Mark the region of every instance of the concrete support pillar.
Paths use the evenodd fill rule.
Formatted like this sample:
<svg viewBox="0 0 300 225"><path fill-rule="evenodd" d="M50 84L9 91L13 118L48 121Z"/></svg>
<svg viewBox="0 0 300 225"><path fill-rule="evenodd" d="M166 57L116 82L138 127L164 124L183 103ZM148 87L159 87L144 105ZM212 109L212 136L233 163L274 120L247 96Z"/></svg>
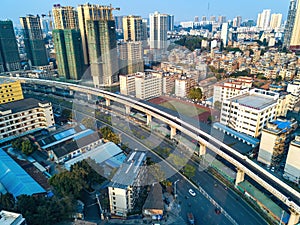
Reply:
<svg viewBox="0 0 300 225"><path fill-rule="evenodd" d="M87 97L88 101L92 100L92 95L91 94L87 94Z"/></svg>
<svg viewBox="0 0 300 225"><path fill-rule="evenodd" d="M105 98L107 99L105 99L106 105L106 106L110 106L110 99Z"/></svg>
<svg viewBox="0 0 300 225"><path fill-rule="evenodd" d="M293 225L298 224L300 217L299 218L300 215L297 213L291 210L290 219L289 217L288 225Z"/></svg>
<svg viewBox="0 0 300 225"><path fill-rule="evenodd" d="M70 96L74 95L74 91L73 90L69 90L69 94Z"/></svg>
<svg viewBox="0 0 300 225"><path fill-rule="evenodd" d="M152 121L152 116L149 114L147 114L147 126L148 124L149 126Z"/></svg>
<svg viewBox="0 0 300 225"><path fill-rule="evenodd" d="M244 176L245 174L243 170L239 169L237 169L236 180L235 181L235 185L238 185L239 183L244 181Z"/></svg>
<svg viewBox="0 0 300 225"><path fill-rule="evenodd" d="M174 139L174 138L176 134L176 128L171 126L170 139Z"/></svg>
<svg viewBox="0 0 300 225"><path fill-rule="evenodd" d="M125 114L128 115L129 115L131 111L131 107L126 105L125 106Z"/></svg>
<svg viewBox="0 0 300 225"><path fill-rule="evenodd" d="M204 144L200 143L199 154L199 156L202 156L206 154L206 146Z"/></svg>
<svg viewBox="0 0 300 225"><path fill-rule="evenodd" d="M56 92L56 88L54 87L50 88L52 89L52 93L55 93Z"/></svg>

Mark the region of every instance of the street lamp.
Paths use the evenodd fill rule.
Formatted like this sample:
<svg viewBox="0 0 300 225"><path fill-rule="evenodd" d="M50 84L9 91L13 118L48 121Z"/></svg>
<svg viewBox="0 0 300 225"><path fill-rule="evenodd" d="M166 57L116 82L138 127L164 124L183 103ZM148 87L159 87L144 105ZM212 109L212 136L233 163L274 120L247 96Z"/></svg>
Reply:
<svg viewBox="0 0 300 225"><path fill-rule="evenodd" d="M179 180L179 179L175 181L174 184L174 194L175 200L177 198L176 189L176 185Z"/></svg>

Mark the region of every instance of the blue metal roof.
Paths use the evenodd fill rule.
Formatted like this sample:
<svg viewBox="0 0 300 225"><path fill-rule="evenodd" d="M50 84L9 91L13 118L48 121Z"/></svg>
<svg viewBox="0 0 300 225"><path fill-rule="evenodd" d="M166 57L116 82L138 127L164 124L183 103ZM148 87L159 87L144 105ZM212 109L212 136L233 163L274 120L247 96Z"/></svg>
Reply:
<svg viewBox="0 0 300 225"><path fill-rule="evenodd" d="M229 133L234 136L243 140L248 143L249 143L253 146L257 146L259 143L259 139L255 138L250 136L236 131L218 122L215 122L213 125L214 128L223 130Z"/></svg>
<svg viewBox="0 0 300 225"><path fill-rule="evenodd" d="M11 193L14 197L16 197L23 194L30 195L47 192L27 173L27 172L8 155L4 150L0 148L0 183L2 183L6 190Z"/></svg>
<svg viewBox="0 0 300 225"><path fill-rule="evenodd" d="M287 120L286 121L278 120L274 120L276 121L272 121L272 123L276 124L278 128L282 130L285 129L290 129L292 124L292 122Z"/></svg>

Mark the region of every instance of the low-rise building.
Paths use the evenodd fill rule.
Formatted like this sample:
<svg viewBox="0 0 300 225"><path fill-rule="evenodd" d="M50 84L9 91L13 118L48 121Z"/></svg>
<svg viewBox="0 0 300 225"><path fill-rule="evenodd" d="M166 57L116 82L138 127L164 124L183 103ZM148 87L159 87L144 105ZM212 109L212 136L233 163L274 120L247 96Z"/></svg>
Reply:
<svg viewBox="0 0 300 225"><path fill-rule="evenodd" d="M246 93L227 99L223 100L221 113L220 120L221 123L239 132L244 133L253 137L257 137L260 136L262 130L266 123L275 119L276 117L276 110L279 97L279 93L272 92L259 89L252 89Z"/></svg>
<svg viewBox="0 0 300 225"><path fill-rule="evenodd" d="M291 134L297 127L297 121L293 120L290 121L285 119L278 119L271 122L268 122L262 131L261 140L259 148L258 156L257 160L267 165L272 166L278 165L278 164L282 159L283 156L287 151L291 136Z"/></svg>
<svg viewBox="0 0 300 225"><path fill-rule="evenodd" d="M44 128L48 128L54 125L54 120L51 102L45 101L41 101L31 98L29 98L0 105L0 142L4 142L15 138Z"/></svg>
<svg viewBox="0 0 300 225"><path fill-rule="evenodd" d="M139 151L134 151L127 157L125 161L121 166L112 179L112 180L108 187L109 202L109 206L110 210L112 216L127 217L128 213L134 209L135 205L138 200L141 188L142 182L142 178L145 170L143 166L145 162L146 158L146 153Z"/></svg>
<svg viewBox="0 0 300 225"><path fill-rule="evenodd" d="M23 218L22 214L20 214L3 210L0 213L0 224L3 225L25 225L27 224L25 218Z"/></svg>
<svg viewBox="0 0 300 225"><path fill-rule="evenodd" d="M162 192L162 188L160 184L158 183L154 183L151 187L151 189L143 206L143 215L147 217L147 216L152 218L154 216L157 218L162 218L164 210L164 205Z"/></svg>
<svg viewBox="0 0 300 225"><path fill-rule="evenodd" d="M288 153L286 162L284 170L284 177L289 180L298 184L299 184L300 178L300 162L299 158L300 154L300 136L296 136L294 140L290 142Z"/></svg>

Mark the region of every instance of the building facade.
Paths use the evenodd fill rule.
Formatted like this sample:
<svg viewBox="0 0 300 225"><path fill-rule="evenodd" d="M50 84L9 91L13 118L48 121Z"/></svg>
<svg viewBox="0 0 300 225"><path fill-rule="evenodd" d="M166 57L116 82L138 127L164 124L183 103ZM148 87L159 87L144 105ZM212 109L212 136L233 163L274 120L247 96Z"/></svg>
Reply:
<svg viewBox="0 0 300 225"><path fill-rule="evenodd" d="M23 94L20 81L18 80L11 80L7 78L1 79L0 80L0 105L3 104L15 101L24 99Z"/></svg>
<svg viewBox="0 0 300 225"><path fill-rule="evenodd" d="M290 0L290 2L288 14L287 20L285 26L284 34L283 47L289 49L292 35L295 22L296 12L297 10L297 6L298 0Z"/></svg>
<svg viewBox="0 0 300 225"><path fill-rule="evenodd" d="M28 133L34 131L44 128L50 127L54 125L54 120L52 108L52 104L49 102L41 102L33 98L29 98L0 105L0 140L8 139L12 139Z"/></svg>
<svg viewBox="0 0 300 225"><path fill-rule="evenodd" d="M143 39L143 34L142 19L140 16L136 16L130 15L128 16L124 16L123 19L123 27L124 41L142 41Z"/></svg>
<svg viewBox="0 0 300 225"><path fill-rule="evenodd" d="M189 93L190 89L196 85L197 84L195 80L192 78L187 77L183 76L181 76L181 77L175 80L175 95L178 97L186 97Z"/></svg>
<svg viewBox="0 0 300 225"><path fill-rule="evenodd" d="M276 111L279 97L279 93L272 92L259 89L253 89L246 93L227 99L223 100L221 114L220 118L221 118L220 122L225 125L239 132L249 135L253 137L257 137L261 135L262 130L266 123L275 119L277 113Z"/></svg>
<svg viewBox="0 0 300 225"><path fill-rule="evenodd" d="M23 30L24 38L25 49L26 48L27 59L30 60L32 66L40 66L47 65L48 63L47 53L46 50L42 31L40 21L40 17L38 16L28 15L25 17L20 17L20 22L22 26Z"/></svg>
<svg viewBox="0 0 300 225"><path fill-rule="evenodd" d="M81 34L83 50L84 60L84 62L87 66L90 62L90 60L88 46L88 21L93 21L97 20L104 21L114 21L114 18L112 12L113 8L110 6L105 6L87 3L83 5L79 5L77 9L78 13L78 21L79 27ZM109 22L112 26L114 31L115 29L115 25L110 22Z"/></svg>
<svg viewBox="0 0 300 225"><path fill-rule="evenodd" d="M90 62L91 74L93 81L95 87L106 86L111 86L117 82L118 82L119 67L118 63L115 24L114 20L87 20L87 30L88 44L89 56Z"/></svg>
<svg viewBox="0 0 300 225"><path fill-rule="evenodd" d="M8 21L0 21L0 72L5 72L19 70L20 68L20 60L18 48L16 40L16 38L12 21L6 20Z"/></svg>
<svg viewBox="0 0 300 225"><path fill-rule="evenodd" d="M271 16L270 27L273 29L277 29L281 27L282 18L282 14L278 13L276 14L272 14Z"/></svg>
<svg viewBox="0 0 300 225"><path fill-rule="evenodd" d="M293 28L291 37L289 49L295 51L300 49L300 39L299 35L300 29L300 9L298 1L297 2L295 17L293 25Z"/></svg>
<svg viewBox="0 0 300 225"><path fill-rule="evenodd" d="M78 20L78 16L77 12L75 8L71 6L62 6L59 4L55 4L52 9L54 21L55 29L74 29L78 30L79 29Z"/></svg>
<svg viewBox="0 0 300 225"><path fill-rule="evenodd" d="M56 56L59 76L64 77L65 79L80 80L84 72L84 61L82 47L81 35L79 30L71 29L66 29L62 30L53 30L53 39L55 46Z"/></svg>
<svg viewBox="0 0 300 225"><path fill-rule="evenodd" d="M300 136L296 136L294 140L290 143L288 152L285 166L284 171L284 178L296 183L299 184L300 178L300 163L299 159L300 143Z"/></svg>
<svg viewBox="0 0 300 225"><path fill-rule="evenodd" d="M278 119L267 123L265 127L263 128L262 133L257 160L269 166L274 166L278 165L281 161L285 153L287 153L288 147L291 140L291 134L297 127L297 121L293 120L294 121L290 121L283 119Z"/></svg>
<svg viewBox="0 0 300 225"><path fill-rule="evenodd" d="M143 72L144 70L142 43L141 41L130 41L128 42L123 42L118 45L120 61L119 65L120 67L120 74L132 74L138 72Z"/></svg>
<svg viewBox="0 0 300 225"><path fill-rule="evenodd" d="M153 49L165 49L167 46L167 32L169 28L168 22L169 20L169 15L167 14L162 14L158 12L149 15L150 23L150 48Z"/></svg>
<svg viewBox="0 0 300 225"><path fill-rule="evenodd" d="M125 161L121 166L112 179L112 180L108 187L109 203L110 211L112 215L122 217L127 217L128 213L130 213L134 208L138 200L141 189L142 182L142 178L145 172L145 170L143 166L146 160L146 156L145 152L134 151L127 157Z"/></svg>

